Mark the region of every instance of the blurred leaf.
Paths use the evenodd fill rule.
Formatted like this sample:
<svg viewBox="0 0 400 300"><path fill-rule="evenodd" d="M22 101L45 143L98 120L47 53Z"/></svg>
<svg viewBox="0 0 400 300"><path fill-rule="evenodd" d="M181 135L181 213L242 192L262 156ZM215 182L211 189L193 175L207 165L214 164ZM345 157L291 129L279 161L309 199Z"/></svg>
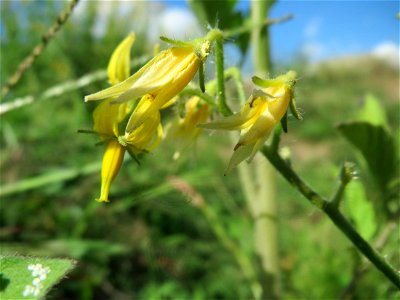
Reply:
<svg viewBox="0 0 400 300"><path fill-rule="evenodd" d="M363 106L360 112L359 112L357 120L360 121L364 121L377 126L382 126L388 129L388 125L385 111L381 104L379 100L371 94L367 94L365 97L364 101Z"/></svg>
<svg viewBox="0 0 400 300"><path fill-rule="evenodd" d="M109 241L104 240L91 240L69 239L60 239L58 240L52 240L47 242L42 246L45 248L52 251L52 253L57 253L60 255L67 255L76 258L81 258L86 255L108 256L122 254L128 252L128 248L124 245L113 243Z"/></svg>
<svg viewBox="0 0 400 300"><path fill-rule="evenodd" d="M382 191L384 191L396 172L397 158L394 139L386 129L382 126L374 125L368 122L351 122L347 123L338 124L338 129L348 141L360 151L366 162L371 173L378 184Z"/></svg>
<svg viewBox="0 0 400 300"><path fill-rule="evenodd" d="M0 299L37 299L42 298L51 287L60 281L74 266L77 263L73 260L63 259L33 258L23 257L3 256L0 258L1 272L1 278Z"/></svg>
<svg viewBox="0 0 400 300"><path fill-rule="evenodd" d="M67 169L65 168L51 171L34 177L23 179L19 181L4 185L5 186L0 186L0 196L4 196L16 193L19 193L60 182L63 182L77 177L77 176L90 174L99 171L101 167L101 162L95 162L77 168L73 168Z"/></svg>
<svg viewBox="0 0 400 300"><path fill-rule="evenodd" d="M232 28L233 26L238 24L238 20L241 19L241 15L239 12L235 12L234 10L238 0L224 0L218 1L196 0L188 0L189 4L196 15L200 22L209 24L214 27L217 26L222 29L228 28Z"/></svg>
<svg viewBox="0 0 400 300"><path fill-rule="evenodd" d="M372 238L377 228L375 215L372 203L367 199L363 185L360 181L353 181L346 187L345 194L348 213L350 217L353 221L356 227L360 233L364 238L368 240Z"/></svg>
<svg viewBox="0 0 400 300"><path fill-rule="evenodd" d="M197 17L201 25L210 25L213 27L217 27L223 30L226 29L232 29L243 25L245 20L245 16L239 11L235 11L235 7L237 3L237 0L221 0L217 1L197 0L188 0L189 3L193 11ZM250 35L247 33L234 37L235 43L240 49L243 55L245 54L248 48Z"/></svg>

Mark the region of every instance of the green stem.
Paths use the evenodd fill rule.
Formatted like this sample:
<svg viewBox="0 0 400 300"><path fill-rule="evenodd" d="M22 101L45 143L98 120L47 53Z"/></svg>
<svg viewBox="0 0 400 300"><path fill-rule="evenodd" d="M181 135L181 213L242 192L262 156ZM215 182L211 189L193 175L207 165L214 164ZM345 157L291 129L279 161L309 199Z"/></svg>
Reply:
<svg viewBox="0 0 400 300"><path fill-rule="evenodd" d="M236 87L240 103L241 104L243 105L245 102L246 101L245 90L242 79L241 74L238 68L233 67L228 69L225 72L225 78L227 81L230 77L231 78L234 80Z"/></svg>
<svg viewBox="0 0 400 300"><path fill-rule="evenodd" d="M339 207L341 200L342 200L345 189L348 183L352 180L353 176L353 168L352 164L348 163L344 163L341 169L339 179L339 186L337 190L332 198L330 202L334 205L334 206Z"/></svg>
<svg viewBox="0 0 400 300"><path fill-rule="evenodd" d="M217 89L217 101L218 107L222 115L227 116L232 114L232 112L228 106L226 102L225 91L224 65L223 43L222 36L220 36L215 39L215 59L216 67Z"/></svg>
<svg viewBox="0 0 400 300"><path fill-rule="evenodd" d="M348 221L344 217L334 202L330 202L315 191L297 175L297 174L282 158L277 152L266 146L264 146L262 152L279 173L304 196L309 202L322 210L331 220L336 226L368 260L390 280L394 285L400 289L400 276L371 246L368 242L364 240Z"/></svg>
<svg viewBox="0 0 400 300"><path fill-rule="evenodd" d="M255 245L257 253L261 260L263 273L260 277L263 288L263 298L274 299L279 298L280 294L280 279L278 244L278 218L277 211L275 175L271 166L266 163L261 163L262 159L259 156L260 161L256 164L252 166L250 172L255 175L252 186L253 196L250 200L253 209ZM268 26L258 26L267 19L270 9L274 1L264 0L253 0L251 3L251 23L252 25L251 38L253 66L255 74L261 77L266 77L271 68L270 49Z"/></svg>
<svg viewBox="0 0 400 300"><path fill-rule="evenodd" d="M203 92L196 88L186 88L178 95L185 96L197 96L204 100L206 103L212 106L215 106L215 101L213 97L211 96L206 92L203 93Z"/></svg>
<svg viewBox="0 0 400 300"><path fill-rule="evenodd" d="M216 215L214 211L205 204L199 207L205 217L210 225L214 233L220 241L225 248L231 253L232 253L237 262L250 284L253 295L255 299L260 299L261 295L261 287L257 280L256 272L254 270L251 260L241 250L239 246L236 242L229 238L228 234L225 229L225 226L220 222L220 218Z"/></svg>
<svg viewBox="0 0 400 300"><path fill-rule="evenodd" d="M256 25L262 23L265 19L271 6L274 4L275 0L255 0L251 2L251 15L253 28L251 34L251 40L253 51L253 57L254 61L253 64L255 68L256 75L263 77L267 75L271 68L270 48L269 37L269 30L268 26L261 27Z"/></svg>
<svg viewBox="0 0 400 300"><path fill-rule="evenodd" d="M233 37L253 30L253 28L258 28L260 29L267 26L281 23L286 22L292 19L294 15L290 14L289 14L282 17L273 19L265 19L260 22L261 23L248 22L242 26L229 30L224 30L223 35L224 38L231 38Z"/></svg>
<svg viewBox="0 0 400 300"><path fill-rule="evenodd" d="M249 258L242 250L238 242L234 239L230 238L225 226L221 221L221 219L215 212L206 202L201 194L200 194L189 184L186 181L179 178L170 178L169 183L176 189L191 199L193 206L200 210L210 226L212 230L224 248L231 253L241 269L245 278L249 281L251 289L254 299L260 299L261 295L262 289L257 279L257 275L253 263Z"/></svg>
<svg viewBox="0 0 400 300"><path fill-rule="evenodd" d="M74 7L77 5L79 0L72 0L67 6L58 16L55 23L48 29L46 33L42 36L41 41L31 52L19 65L15 73L11 76L3 87L1 93L3 98L7 95L12 87L16 85L26 71L30 68L37 58L43 51L49 42L54 38L56 34L62 26L66 22L73 11Z"/></svg>

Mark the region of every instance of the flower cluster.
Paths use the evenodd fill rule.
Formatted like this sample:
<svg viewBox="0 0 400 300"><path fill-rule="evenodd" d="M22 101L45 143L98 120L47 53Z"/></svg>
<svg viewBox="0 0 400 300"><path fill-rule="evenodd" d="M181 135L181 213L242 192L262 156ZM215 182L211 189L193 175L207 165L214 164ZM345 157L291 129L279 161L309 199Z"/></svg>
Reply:
<svg viewBox="0 0 400 300"><path fill-rule="evenodd" d="M31 295L37 297L40 293L40 292L43 287L42 281L44 281L47 277L51 270L47 267L43 267L42 264L38 263L39 264L30 264L27 268L31 273L32 277L34 277L32 281L32 284L28 285L25 286L23 293L22 292L23 297L27 297Z"/></svg>
<svg viewBox="0 0 400 300"><path fill-rule="evenodd" d="M100 135L102 139L107 145L103 158L101 175L102 181L100 198L96 200L103 202L108 202L108 196L111 183L117 175L122 164L126 149L135 158L139 153L152 151L160 142L163 130L160 120L160 110L171 104L176 96L193 78L209 52L210 42L205 40L190 44L186 44L180 47L173 47L163 51L158 54L133 75L129 77L130 50L134 40L133 32L119 45L113 53L108 66L108 76L111 87L85 97L85 101L103 100L93 113L94 125L94 131ZM124 132L120 133L121 124L125 126ZM123 123L129 114L130 116L126 124Z"/></svg>
<svg viewBox="0 0 400 300"><path fill-rule="evenodd" d="M246 159L249 163L258 151L265 143L273 129L285 114L291 101L293 101L293 87L295 83L296 73L290 70L287 74L279 76L277 78L265 80L256 77L252 79L256 84L262 86L261 90L255 90L246 102L241 111L233 115L208 123L199 125L203 128L212 129L235 130L240 130L241 134L238 143L234 146L234 151L225 174L229 173L233 168Z"/></svg>
<svg viewBox="0 0 400 300"><path fill-rule="evenodd" d="M110 87L85 97L85 101L103 100L93 112L94 130L101 138L106 147L102 162L101 179L101 192L98 202L108 202L109 190L112 182L120 170L126 151L137 160L137 154L154 150L159 144L163 135L163 128L161 122L160 111L177 101L178 95L189 83L200 69L199 83L204 93L204 84L203 64L210 51L211 42L221 33L217 30L209 33L206 37L189 42L174 41L164 38L163 40L175 45L159 53L130 77L130 51L136 35L132 33L120 43L113 53L108 66L108 76ZM253 76L253 82L260 88L255 90L238 113L207 123L211 108L198 96L193 96L186 101L184 117L179 119L169 128L167 138L173 140L178 149L174 156L175 160L183 150L195 140L203 129L240 130L240 135L227 169L225 175L244 160L250 162L266 141L274 128L286 114L289 105L294 107L293 90L296 74L293 70L285 74L271 79L263 79Z"/></svg>

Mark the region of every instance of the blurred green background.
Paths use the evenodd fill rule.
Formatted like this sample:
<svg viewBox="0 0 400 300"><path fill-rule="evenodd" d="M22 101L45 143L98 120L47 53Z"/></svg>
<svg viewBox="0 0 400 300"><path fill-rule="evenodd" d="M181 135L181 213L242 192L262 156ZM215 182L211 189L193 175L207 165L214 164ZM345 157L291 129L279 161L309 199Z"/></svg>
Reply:
<svg viewBox="0 0 400 300"><path fill-rule="evenodd" d="M30 95L40 100L1 115L1 155L0 160L1 182L1 254L15 254L52 257L70 257L78 260L78 267L49 294L47 299L251 299L250 288L233 256L214 233L212 224L190 199L175 188L171 180L178 178L188 183L202 196L229 238L237 242L242 252L254 261L253 224L236 172L224 177L223 173L231 153L232 142L225 134L205 132L194 146L177 160L172 159L175 150L172 142L166 140L152 153L141 157L141 166L128 159L111 188L110 203L106 205L95 202L100 186L99 169L104 148L95 146L96 136L77 134L77 129L90 129L92 125L92 112L96 104L84 104L83 96L108 86L104 79L41 101L41 94L55 85L77 80L86 74L105 68L115 46L132 30L137 36L132 52L133 58L151 57L154 45L147 31L150 21L148 16L165 8L162 3L135 2L129 10L122 13L118 4L110 5L112 12L102 17L96 1L85 2L85 8L70 19L2 103ZM358 193L363 200L357 205L345 201L343 208L358 228L373 245L384 238L381 253L399 270L398 195L383 197L361 156L336 128L337 124L362 118L375 120L380 112L390 136L396 137L395 149L399 140L399 70L370 55L333 59L310 64L300 58L289 65L274 64L275 74L294 68L300 76L295 97L305 119L301 123L289 118L289 133L283 136L282 146L290 150L293 167L322 195L329 197L334 191L342 161L353 161L359 178L346 199ZM276 174L280 260L282 299L400 299L394 287L353 249L346 239L321 212L307 203L281 176ZM1 1L1 83L2 87L20 62L38 42L41 36L53 22L66 2L39 1L27 2ZM176 108L164 112L163 124L175 117ZM104 31L100 36L95 32L98 21L104 22ZM251 91L250 77L245 77L247 92ZM387 208L382 202L389 197L391 202ZM357 276L355 287L350 285Z"/></svg>

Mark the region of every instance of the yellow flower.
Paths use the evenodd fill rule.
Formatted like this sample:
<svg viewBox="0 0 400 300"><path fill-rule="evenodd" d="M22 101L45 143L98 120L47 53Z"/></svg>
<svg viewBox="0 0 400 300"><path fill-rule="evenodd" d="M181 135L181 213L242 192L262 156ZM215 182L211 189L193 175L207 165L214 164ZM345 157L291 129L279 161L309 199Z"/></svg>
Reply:
<svg viewBox="0 0 400 300"><path fill-rule="evenodd" d="M199 97L195 96L189 99L185 104L185 114L184 118L180 118L174 123L170 129L170 135L174 142L175 148L178 149L173 158L178 158L182 150L190 146L197 138L202 131L203 130L196 125L207 121L209 114L209 108L208 104L199 102L202 100Z"/></svg>
<svg viewBox="0 0 400 300"><path fill-rule="evenodd" d="M157 55L133 75L124 81L102 91L86 96L84 101L100 100L112 97L116 98L112 103L123 103L148 95L152 96L152 101L137 107L133 113L127 125L126 131L130 132L142 125L144 121L165 105L175 96L192 80L196 73L202 60L208 55L209 47L209 42L205 41L201 46L201 51L198 51L196 46L188 45L184 47L173 47L163 51Z"/></svg>
<svg viewBox="0 0 400 300"><path fill-rule="evenodd" d="M132 110L131 103L111 103L116 97L110 97L98 105L93 113L94 125L94 129L107 144L102 161L101 182L101 194L97 201L102 202L108 202L108 196L110 187L112 182L117 175L122 165L124 155L126 150L134 155L136 155L144 151L150 151L158 145L162 135L162 127L160 121L160 113L157 111L152 114L138 127L134 130L121 136L119 130L120 123L125 119ZM122 82L129 77L130 60L130 50L135 38L134 34L132 33L120 43L112 54L108 67L108 75L110 84L117 84ZM152 100L152 95L145 95L136 108L142 107Z"/></svg>
<svg viewBox="0 0 400 300"><path fill-rule="evenodd" d="M246 102L244 106L240 112L228 117L213 122L199 125L200 127L210 129L241 130L240 139L234 148L234 152L231 158L225 174L229 173L230 171L245 159L250 162L259 149L263 146L273 129L279 122L286 112L289 104L293 97L293 89L296 75L294 71L289 72L274 79L264 80L257 78L253 81L264 87L261 91L257 89L250 98Z"/></svg>

